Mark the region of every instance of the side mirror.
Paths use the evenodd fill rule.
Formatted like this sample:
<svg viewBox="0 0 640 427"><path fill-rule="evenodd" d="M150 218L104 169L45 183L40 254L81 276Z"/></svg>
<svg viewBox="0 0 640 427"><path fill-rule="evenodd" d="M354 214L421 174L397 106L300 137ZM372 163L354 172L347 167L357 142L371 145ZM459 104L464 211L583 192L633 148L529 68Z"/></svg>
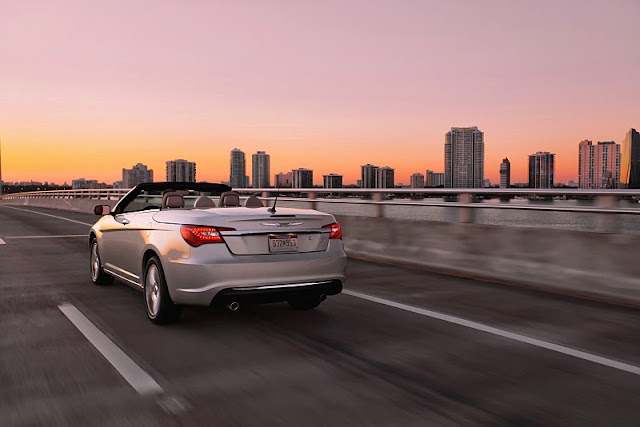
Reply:
<svg viewBox="0 0 640 427"><path fill-rule="evenodd" d="M111 209L109 205L98 205L94 207L94 213L97 215L108 215L111 211Z"/></svg>

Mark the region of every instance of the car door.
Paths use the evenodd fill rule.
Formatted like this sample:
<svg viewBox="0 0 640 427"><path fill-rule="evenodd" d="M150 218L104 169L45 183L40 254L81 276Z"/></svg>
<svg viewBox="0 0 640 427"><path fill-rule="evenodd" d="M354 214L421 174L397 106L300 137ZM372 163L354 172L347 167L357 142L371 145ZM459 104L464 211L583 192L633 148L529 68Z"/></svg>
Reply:
<svg viewBox="0 0 640 427"><path fill-rule="evenodd" d="M129 227L137 213L121 213L123 214L110 215L105 219L105 223L101 226L102 236L99 247L103 265L107 270L118 275L125 279L138 282L138 278L128 269L129 245L128 241L131 227Z"/></svg>
<svg viewBox="0 0 640 427"><path fill-rule="evenodd" d="M125 270L137 282L142 284L142 259L144 251L151 229L152 217L158 211L144 211L127 216L128 224L125 225L122 240L121 239L122 251L121 268Z"/></svg>

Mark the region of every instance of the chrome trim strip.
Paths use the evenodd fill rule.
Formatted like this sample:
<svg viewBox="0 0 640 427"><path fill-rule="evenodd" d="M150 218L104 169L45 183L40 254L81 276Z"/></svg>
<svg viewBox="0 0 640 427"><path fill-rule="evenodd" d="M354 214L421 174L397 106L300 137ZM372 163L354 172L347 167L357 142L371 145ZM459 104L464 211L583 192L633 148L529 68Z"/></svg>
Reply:
<svg viewBox="0 0 640 427"><path fill-rule="evenodd" d="M275 289L282 289L289 288L302 287L316 285L329 284L333 282L333 280L327 280L329 281L308 282L292 284L267 285L247 287L236 287L224 288L229 290L250 291L258 290ZM204 288L194 289L177 289L177 291L185 292L190 293L196 293L205 291L209 289L209 286Z"/></svg>
<svg viewBox="0 0 640 427"><path fill-rule="evenodd" d="M220 233L222 237L229 236L236 236L257 235L280 234L291 232L297 234L327 234L331 232L329 229L293 229L289 230L285 229L274 229L270 231L244 231L240 230L232 231L221 231Z"/></svg>
<svg viewBox="0 0 640 427"><path fill-rule="evenodd" d="M105 268L109 268L110 269L115 270L123 274L125 274L129 276L139 280L141 278L140 277L129 272L114 265L109 263L105 263L104 266Z"/></svg>
<svg viewBox="0 0 640 427"><path fill-rule="evenodd" d="M123 280L129 283L134 285L138 288L140 289L144 289L144 287L140 284L134 281L116 273L107 269L108 268L104 267L105 272Z"/></svg>
<svg viewBox="0 0 640 427"><path fill-rule="evenodd" d="M228 288L235 291L251 291L255 290L276 289L284 288L301 287L310 286L314 285L331 284L333 281L322 281L320 282L310 282L293 284L275 285L269 285L250 287L246 287Z"/></svg>

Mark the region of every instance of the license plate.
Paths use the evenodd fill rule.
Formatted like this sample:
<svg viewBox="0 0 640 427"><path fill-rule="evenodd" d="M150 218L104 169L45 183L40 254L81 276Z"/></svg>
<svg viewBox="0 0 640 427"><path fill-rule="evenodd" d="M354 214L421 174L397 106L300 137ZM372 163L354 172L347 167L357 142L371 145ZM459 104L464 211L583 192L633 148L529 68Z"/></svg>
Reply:
<svg viewBox="0 0 640 427"><path fill-rule="evenodd" d="M294 252L298 251L298 239L296 235L279 235L275 236L269 236L269 252Z"/></svg>

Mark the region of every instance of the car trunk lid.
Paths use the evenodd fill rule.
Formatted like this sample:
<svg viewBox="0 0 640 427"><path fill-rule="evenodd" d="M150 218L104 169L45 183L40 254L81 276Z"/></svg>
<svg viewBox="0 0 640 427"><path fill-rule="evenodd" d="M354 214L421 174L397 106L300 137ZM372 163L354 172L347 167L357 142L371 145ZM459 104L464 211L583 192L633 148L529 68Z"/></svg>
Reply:
<svg viewBox="0 0 640 427"><path fill-rule="evenodd" d="M272 255L323 251L327 249L329 238L329 230L323 227L336 221L331 215L315 211L285 208L279 208L275 214L271 214L266 208L212 208L202 209L161 211L154 216L154 220L158 222L232 228L234 231L220 231L222 236L230 251L236 255Z"/></svg>

